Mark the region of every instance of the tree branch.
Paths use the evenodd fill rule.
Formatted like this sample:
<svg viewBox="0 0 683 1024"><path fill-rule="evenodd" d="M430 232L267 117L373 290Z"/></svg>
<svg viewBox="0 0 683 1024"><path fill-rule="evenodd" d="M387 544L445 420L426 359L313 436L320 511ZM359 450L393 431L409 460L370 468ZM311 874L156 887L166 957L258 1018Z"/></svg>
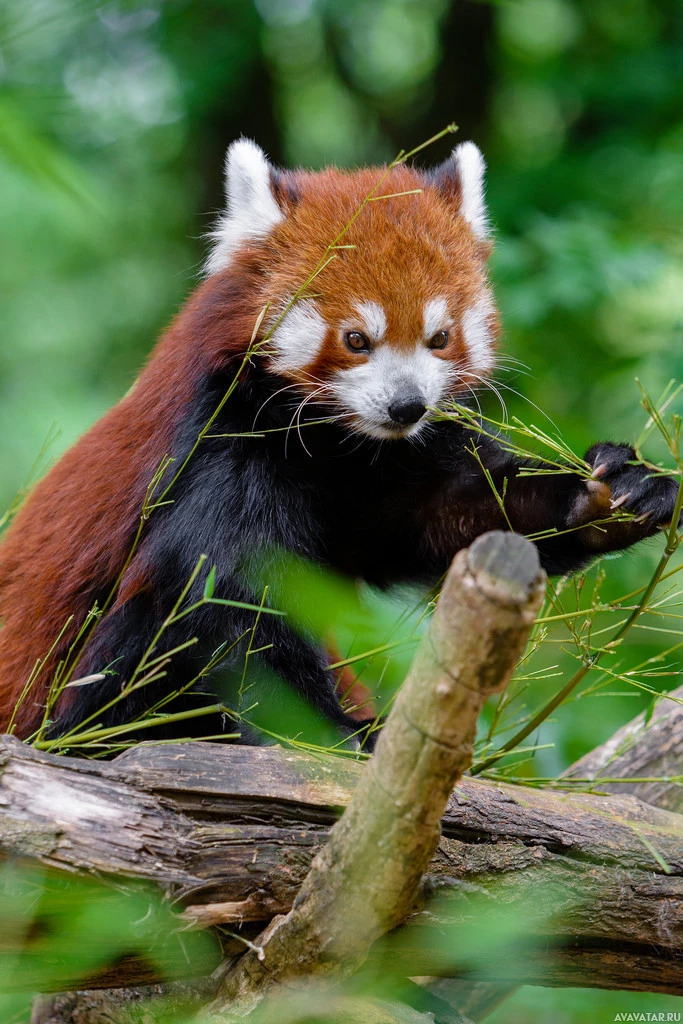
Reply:
<svg viewBox="0 0 683 1024"><path fill-rule="evenodd" d="M170 1020L190 1020L207 994L207 986L192 987L175 984L135 989L117 989L69 993L51 997L40 997L34 1001L31 1024L144 1024L166 1024ZM302 1020L325 1019L340 1024L434 1024L473 1024L469 1019L451 1008L443 999L420 992L415 1001L426 1004L427 1008L418 1009L397 1000L353 996L310 989L304 993L289 995L285 1005L281 1001L268 1012L259 1015L259 1024L301 1024Z"/></svg>
<svg viewBox="0 0 683 1024"><path fill-rule="evenodd" d="M358 967L373 942L403 920L411 910L422 877L439 842L441 818L454 785L471 762L477 720L486 697L505 687L522 653L542 598L545 581L534 546L517 535L498 532L482 535L469 549L458 553L449 570L436 611L385 724L374 755L362 775L352 799L321 852L316 856L289 915L275 920L258 940L259 954L251 950L225 970L216 999L206 1011L208 1018L227 1012L241 1016L251 1011L275 984L318 973L348 974Z"/></svg>

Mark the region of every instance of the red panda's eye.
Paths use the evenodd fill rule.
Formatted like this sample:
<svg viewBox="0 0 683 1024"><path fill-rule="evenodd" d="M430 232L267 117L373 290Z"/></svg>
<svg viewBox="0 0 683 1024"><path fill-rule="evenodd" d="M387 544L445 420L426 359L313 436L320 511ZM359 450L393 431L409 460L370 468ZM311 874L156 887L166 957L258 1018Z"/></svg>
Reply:
<svg viewBox="0 0 683 1024"><path fill-rule="evenodd" d="M370 345L367 337L362 333L358 331L350 331L345 333L344 338L346 345L351 351L358 352L365 352L370 350Z"/></svg>
<svg viewBox="0 0 683 1024"><path fill-rule="evenodd" d="M447 330L443 330L434 335L428 342L428 347L431 349L442 349L446 347L449 339L449 333Z"/></svg>

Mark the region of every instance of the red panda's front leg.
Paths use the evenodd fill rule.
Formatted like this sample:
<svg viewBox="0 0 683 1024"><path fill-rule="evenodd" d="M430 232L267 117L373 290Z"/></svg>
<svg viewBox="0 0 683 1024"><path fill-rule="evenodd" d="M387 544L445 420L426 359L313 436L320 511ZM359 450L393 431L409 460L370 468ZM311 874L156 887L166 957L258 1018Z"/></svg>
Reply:
<svg viewBox="0 0 683 1024"><path fill-rule="evenodd" d="M532 465L515 459L491 443L479 451L498 494L483 479L479 481L476 494L460 492L456 482L441 492L436 508L432 506L425 533L427 544L447 558L478 535L491 529L512 529L534 539L544 567L551 575L578 571L597 555L627 548L670 524L673 516L678 486L674 478L654 475L648 467L637 463L635 451L629 446L606 442L591 446L584 459L594 468L590 480L573 473L524 475ZM617 521L615 512L631 513L632 518Z"/></svg>
<svg viewBox="0 0 683 1024"><path fill-rule="evenodd" d="M259 736L241 722L240 687L247 647L245 639L254 623L254 614L235 607L210 605L198 609L161 632L166 612L177 596L149 585L112 609L100 622L77 665L75 675L81 677L103 673L105 678L82 687L67 688L54 709L51 736L62 736L85 725L126 726L148 715L162 701L161 713L178 712L221 703L238 713L233 717L220 711L176 724L159 719L155 726L142 732L126 732L125 739L155 739L191 735L241 734L242 742L257 743ZM343 711L328 664L327 653L291 627L284 617L262 613L258 623L260 669L250 663L250 669L258 677L260 670L288 685L325 718L350 735L363 731L362 725ZM226 673L219 682L202 672L222 643L235 647L232 660L225 663ZM221 592L229 593L232 600L253 602L253 595L236 591L234 581L222 580ZM270 699L282 702L278 714L287 712L287 685L276 690L269 684ZM190 602L201 598L202 586L198 584L196 593L189 596ZM167 651L171 652L167 661L150 668ZM197 680L188 690L189 681Z"/></svg>
<svg viewBox="0 0 683 1024"><path fill-rule="evenodd" d="M549 524L550 529L557 528L557 536L537 540L537 546L551 567L556 560L560 567L551 571L567 572L583 566L592 557L609 552L625 549L670 525L674 514L678 485L674 478L653 474L649 468L638 461L634 449L628 445L603 442L592 446L583 457L594 470L589 480L569 474L570 487L565 482L567 506L561 510L557 521ZM523 492L523 481L544 479L518 475L512 487L511 502L514 511L517 494ZM617 518L616 513L627 513L629 518ZM545 477L552 484L553 476Z"/></svg>

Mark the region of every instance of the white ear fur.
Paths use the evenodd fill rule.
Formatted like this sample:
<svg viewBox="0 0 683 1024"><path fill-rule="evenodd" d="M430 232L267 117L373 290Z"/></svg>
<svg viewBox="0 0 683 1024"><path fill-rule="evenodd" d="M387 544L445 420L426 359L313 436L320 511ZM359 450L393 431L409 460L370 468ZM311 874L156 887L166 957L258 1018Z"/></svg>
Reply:
<svg viewBox="0 0 683 1024"><path fill-rule="evenodd" d="M232 143L227 150L225 166L226 209L209 237L214 241L205 266L205 273L209 276L223 269L228 263L231 256L243 241L250 238L263 238L284 216L272 192L270 182L271 169L267 159L260 147L250 140L243 138Z"/></svg>
<svg viewBox="0 0 683 1024"><path fill-rule="evenodd" d="M484 176L486 167L483 155L473 142L469 141L460 144L454 149L452 155L457 169L462 199L461 212L465 220L469 223L476 238L484 241L490 233L490 228L484 193Z"/></svg>

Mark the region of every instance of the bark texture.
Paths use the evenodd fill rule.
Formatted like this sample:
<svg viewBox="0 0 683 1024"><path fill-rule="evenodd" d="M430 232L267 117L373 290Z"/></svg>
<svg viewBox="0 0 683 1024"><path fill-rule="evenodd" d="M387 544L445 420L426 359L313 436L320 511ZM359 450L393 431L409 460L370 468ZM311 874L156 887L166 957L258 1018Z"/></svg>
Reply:
<svg viewBox="0 0 683 1024"><path fill-rule="evenodd" d="M315 854L324 846L330 829L356 788L365 766L337 758L321 758L276 748L229 748L207 743L138 747L110 764L96 764L38 753L8 737L0 742L4 765L0 779L0 848L8 856L104 879L152 882L168 899L216 916L214 903L232 903L235 929L242 919L265 923L290 910ZM659 810L632 797L537 790L464 777L451 795L442 819L443 837L425 875L422 896L436 891L448 897L464 921L475 919L471 894L485 894L492 910L528 896L535 903L546 885L555 887L563 912L544 922L542 942L551 946L542 967L523 957L514 980L646 989L681 992L682 969L674 961L683 951L683 816ZM127 956L96 978L99 986L142 984L157 980L148 963ZM466 975L467 963L455 951L446 971L442 957L434 955L435 971L424 962L409 973ZM0 950L13 953L24 948L18 936L1 931ZM493 962L487 968L493 981L508 978L504 964ZM66 971L54 986L66 991L79 981ZM182 978L187 964L180 957L165 967ZM614 963L603 961L597 951L614 942Z"/></svg>
<svg viewBox="0 0 683 1024"><path fill-rule="evenodd" d="M37 997L33 1004L30 1024L160 1024L183 1014L188 1018L212 995L214 986L207 981L200 984L187 984L179 983L120 989L106 989L65 993L54 996Z"/></svg>
<svg viewBox="0 0 683 1024"><path fill-rule="evenodd" d="M608 792L631 793L656 806L683 813L683 685L661 698L650 717L642 713L617 731L606 743L592 751L578 761L565 773L565 777L586 778L594 780L601 790ZM604 783L603 779L623 779L629 781Z"/></svg>
<svg viewBox="0 0 683 1024"><path fill-rule="evenodd" d="M206 997L208 986L195 987L175 985L139 988L75 992L52 997L39 997L34 1003L30 1024L168 1024L169 1020L179 1019L187 1022ZM446 1024L472 1024L471 1020L458 1012L437 996L423 994L415 1000L429 1005L429 1009L419 1009L400 1001L375 998L352 997L311 990L289 997L285 1002L278 1000L261 1008L258 1024L301 1024L302 1020L334 1020L335 1024Z"/></svg>

